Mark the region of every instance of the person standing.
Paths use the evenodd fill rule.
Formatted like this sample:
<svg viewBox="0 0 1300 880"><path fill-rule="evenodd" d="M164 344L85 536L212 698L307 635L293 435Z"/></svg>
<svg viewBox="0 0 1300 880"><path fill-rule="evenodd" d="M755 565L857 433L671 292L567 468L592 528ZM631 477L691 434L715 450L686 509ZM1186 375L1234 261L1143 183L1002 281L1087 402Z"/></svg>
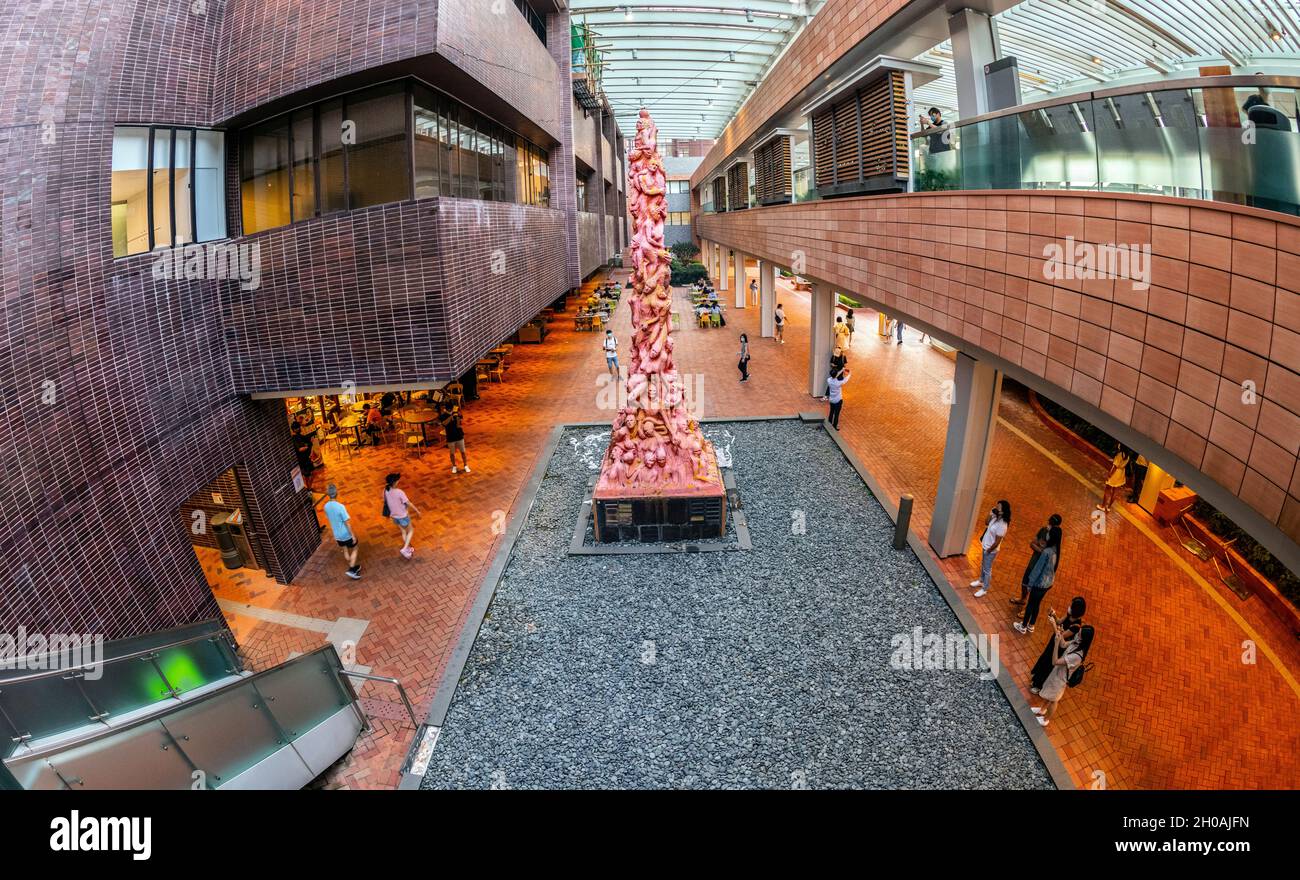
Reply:
<svg viewBox="0 0 1300 880"><path fill-rule="evenodd" d="M978 598L986 595L991 586L991 575L992 567L1007 532L1011 519L1011 507L1007 500L999 500L992 510L980 542L982 553L980 578L971 582L970 586L978 589L974 595Z"/></svg>
<svg viewBox="0 0 1300 880"><path fill-rule="evenodd" d="M843 349L836 346L830 361L830 375L835 375L847 366L847 358Z"/></svg>
<svg viewBox="0 0 1300 880"><path fill-rule="evenodd" d="M1039 692L1038 696L1045 704L1041 707L1031 707L1031 711L1037 716L1038 723L1044 727L1048 726L1051 716L1069 685L1069 678L1085 661L1094 637L1094 628L1086 624L1075 624L1067 628L1062 627L1053 620L1056 630L1054 641L1056 654L1051 671Z"/></svg>
<svg viewBox="0 0 1300 880"><path fill-rule="evenodd" d="M1062 520L1059 514L1054 514L1049 517L1047 524L1040 528L1030 543L1031 557L1025 569L1022 577L1021 594L1018 599L1013 598L1008 601L1014 605L1024 605L1028 597L1029 589L1030 574L1047 544L1051 528L1060 526Z"/></svg>
<svg viewBox="0 0 1300 880"><path fill-rule="evenodd" d="M835 346L847 351L849 340L849 331L848 327L844 322L843 316L837 316L835 324L833 328L834 334Z"/></svg>
<svg viewBox="0 0 1300 880"><path fill-rule="evenodd" d="M751 279L748 286L751 305L758 305L759 293L757 279Z"/></svg>
<svg viewBox="0 0 1300 880"><path fill-rule="evenodd" d="M1024 634L1033 633L1042 600L1053 585L1056 571L1059 565L1059 556L1062 532L1059 526L1054 526L1049 529L1048 538L1042 551L1027 576L1029 595L1022 620L1013 625L1017 632Z"/></svg>
<svg viewBox="0 0 1300 880"><path fill-rule="evenodd" d="M747 381L749 377L748 372L748 365L750 358L747 334L742 332L740 335L740 346L738 368L741 374L741 382Z"/></svg>
<svg viewBox="0 0 1300 880"><path fill-rule="evenodd" d="M778 303L774 313L774 318L775 338L779 343L784 344L783 333L786 319L782 304Z"/></svg>
<svg viewBox="0 0 1300 880"><path fill-rule="evenodd" d="M828 398L830 405L828 421L838 432L841 411L843 403L842 388L850 379L850 370L843 369L831 375L828 381Z"/></svg>
<svg viewBox="0 0 1300 880"><path fill-rule="evenodd" d="M454 475L459 472L456 463L456 452L459 450L464 473L472 473L467 461L464 433L459 410L449 407L443 411L439 419L445 431L451 466L451 471Z"/></svg>
<svg viewBox="0 0 1300 880"><path fill-rule="evenodd" d="M617 376L619 371L618 356L618 345L617 340L612 330L607 329L603 342L603 347L607 364L607 368L610 374Z"/></svg>
<svg viewBox="0 0 1300 880"><path fill-rule="evenodd" d="M905 326L901 319L901 318L895 320L896 328L896 332L897 344L901 345L903 341L903 334Z"/></svg>
<svg viewBox="0 0 1300 880"><path fill-rule="evenodd" d="M1113 507L1117 493L1127 484L1127 469L1130 459L1123 446L1117 444L1117 450L1111 464L1110 469L1104 484L1102 502L1096 505L1097 509L1109 512Z"/></svg>
<svg viewBox="0 0 1300 880"><path fill-rule="evenodd" d="M850 309L847 314L845 321L845 323L848 329L848 342L851 347L852 338L855 332L855 316L853 310Z"/></svg>
<svg viewBox="0 0 1300 880"><path fill-rule="evenodd" d="M401 473L389 473L386 478L386 487L384 493L384 515L391 517L400 530L404 541L403 546L399 552L406 559L412 558L414 550L411 544L413 537L413 527L411 523L411 511L417 516L422 515L418 508L397 485L401 478Z"/></svg>
<svg viewBox="0 0 1300 880"><path fill-rule="evenodd" d="M350 527L350 516L345 505L337 500L338 490L336 484L330 483L325 490L329 499L325 504L323 510L330 525L337 544L341 549L348 564L346 575L353 579L360 579L360 566L357 561L358 555L358 543Z"/></svg>
<svg viewBox="0 0 1300 880"><path fill-rule="evenodd" d="M1030 676L1031 693L1038 694L1051 671L1056 657L1056 641L1055 632L1045 645L1038 659L1032 668ZM1067 629L1082 622L1087 608L1086 600L1081 596L1077 596L1072 599L1065 618L1058 623L1061 628ZM1054 620L1054 629L1056 628L1055 611L1051 609L1048 616Z"/></svg>

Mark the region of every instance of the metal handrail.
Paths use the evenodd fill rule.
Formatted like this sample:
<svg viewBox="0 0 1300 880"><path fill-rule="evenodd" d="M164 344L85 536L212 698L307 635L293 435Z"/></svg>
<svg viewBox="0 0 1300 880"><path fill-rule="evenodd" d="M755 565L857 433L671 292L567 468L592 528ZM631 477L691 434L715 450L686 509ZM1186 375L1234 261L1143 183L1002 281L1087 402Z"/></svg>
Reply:
<svg viewBox="0 0 1300 880"><path fill-rule="evenodd" d="M201 641L218 641L235 653L227 641L220 633L209 632L103 660L98 663L88 663L75 666L61 667L9 678L0 678L0 684L6 687L31 681L58 676L64 676L71 672L88 671L98 666L104 667L128 660L144 658L159 652ZM53 655L48 653L40 656L48 657ZM4 672L4 667L0 667L0 672Z"/></svg>
<svg viewBox="0 0 1300 880"><path fill-rule="evenodd" d="M386 683L396 686L403 703L414 727L418 730L419 724L416 718L413 707L403 686L397 678L378 676L362 673L340 668L340 674L361 679Z"/></svg>
<svg viewBox="0 0 1300 880"><path fill-rule="evenodd" d="M1185 91L1191 89L1228 88L1300 88L1300 77L1288 76L1253 76L1232 75L1189 78L1130 84L1105 89L1091 90L1019 105L966 118L909 134L913 140L995 119L1018 115L1027 112L1137 93Z"/></svg>

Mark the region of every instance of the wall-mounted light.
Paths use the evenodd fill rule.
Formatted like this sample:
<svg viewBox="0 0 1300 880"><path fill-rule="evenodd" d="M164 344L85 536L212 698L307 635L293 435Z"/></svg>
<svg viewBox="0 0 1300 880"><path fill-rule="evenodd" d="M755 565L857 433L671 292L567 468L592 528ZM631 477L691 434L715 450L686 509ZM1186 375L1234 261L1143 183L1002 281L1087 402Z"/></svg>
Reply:
<svg viewBox="0 0 1300 880"><path fill-rule="evenodd" d="M624 6L623 8L625 20L631 20L633 16L630 6Z"/></svg>
<svg viewBox="0 0 1300 880"><path fill-rule="evenodd" d="M754 19L753 12L749 9L745 9L746 19L748 23L753 23Z"/></svg>

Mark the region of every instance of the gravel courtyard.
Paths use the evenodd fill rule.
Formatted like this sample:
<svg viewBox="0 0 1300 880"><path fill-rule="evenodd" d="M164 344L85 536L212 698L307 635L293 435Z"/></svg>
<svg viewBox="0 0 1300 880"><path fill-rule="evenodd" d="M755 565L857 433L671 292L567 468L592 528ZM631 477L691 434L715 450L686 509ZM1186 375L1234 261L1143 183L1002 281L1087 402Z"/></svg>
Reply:
<svg viewBox="0 0 1300 880"><path fill-rule="evenodd" d="M1050 778L996 683L971 670L896 668L894 639L914 633L961 634L959 623L914 555L890 549L892 523L821 426L788 420L709 424L705 430L733 466L755 548L750 551L609 556L567 556L576 514L609 432L569 428L561 440L469 658L424 781L426 788L1051 788Z"/></svg>

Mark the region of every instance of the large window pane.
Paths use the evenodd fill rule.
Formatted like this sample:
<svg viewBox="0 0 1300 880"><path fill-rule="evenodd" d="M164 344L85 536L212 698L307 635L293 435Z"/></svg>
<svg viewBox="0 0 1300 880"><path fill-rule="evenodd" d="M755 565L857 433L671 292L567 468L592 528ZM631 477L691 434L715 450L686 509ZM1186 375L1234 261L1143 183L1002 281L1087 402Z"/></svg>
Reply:
<svg viewBox="0 0 1300 880"><path fill-rule="evenodd" d="M243 231L248 234L289 224L291 218L290 211L289 163L290 159L288 118L283 117L244 132L241 144L241 171Z"/></svg>
<svg viewBox="0 0 1300 880"><path fill-rule="evenodd" d="M154 138L152 184L153 230L153 247L168 247L172 245L171 202L171 155L172 133L170 129L154 129Z"/></svg>
<svg viewBox="0 0 1300 880"><path fill-rule="evenodd" d="M115 129L112 156L111 197L112 239L114 258L146 252L149 248L147 176L149 129L144 127L124 127Z"/></svg>
<svg viewBox="0 0 1300 880"><path fill-rule="evenodd" d="M191 189L193 182L191 171L191 150L193 146L193 131L178 129L172 134L175 140L174 159L174 209L175 223L174 240L176 244L187 244L195 241L191 213Z"/></svg>
<svg viewBox="0 0 1300 880"><path fill-rule="evenodd" d="M195 132L196 142L195 168L193 169L196 207L195 222L198 242L226 238L225 195L224 175L225 161L225 147L224 134L218 131L200 130Z"/></svg>
<svg viewBox="0 0 1300 880"><path fill-rule="evenodd" d="M476 143L477 151L477 198L490 202L494 198L493 185L493 158L495 139L492 135L492 125L485 120L479 120L479 130Z"/></svg>
<svg viewBox="0 0 1300 880"><path fill-rule="evenodd" d="M293 166L292 187L292 209L294 221L312 218L316 212L316 160L313 111L309 108L293 112L291 123Z"/></svg>
<svg viewBox="0 0 1300 880"><path fill-rule="evenodd" d="M405 88L399 84L366 91L348 99L348 117L355 126L355 143L348 148L348 170L349 204L352 209L410 199L406 131Z"/></svg>
<svg viewBox="0 0 1300 880"><path fill-rule="evenodd" d="M462 198L473 199L478 197L477 179L478 175L478 164L475 146L476 135L472 121L472 114L463 110L459 115L459 148L458 167L460 179L458 193Z"/></svg>
<svg viewBox="0 0 1300 880"><path fill-rule="evenodd" d="M442 140L444 148L444 161L441 168L440 183L440 193L444 196L454 196L458 194L459 182L457 168L458 150L458 127L448 105L444 104L440 117L443 135Z"/></svg>
<svg viewBox="0 0 1300 880"><path fill-rule="evenodd" d="M417 89L415 96L414 119L414 140L415 198L430 198L440 195L440 177L445 161L445 150L441 137L436 98L425 90Z"/></svg>
<svg viewBox="0 0 1300 880"><path fill-rule="evenodd" d="M348 210L345 183L345 160L342 141L343 114L341 100L333 100L322 105L320 111L320 167L321 189L319 196L321 214Z"/></svg>

